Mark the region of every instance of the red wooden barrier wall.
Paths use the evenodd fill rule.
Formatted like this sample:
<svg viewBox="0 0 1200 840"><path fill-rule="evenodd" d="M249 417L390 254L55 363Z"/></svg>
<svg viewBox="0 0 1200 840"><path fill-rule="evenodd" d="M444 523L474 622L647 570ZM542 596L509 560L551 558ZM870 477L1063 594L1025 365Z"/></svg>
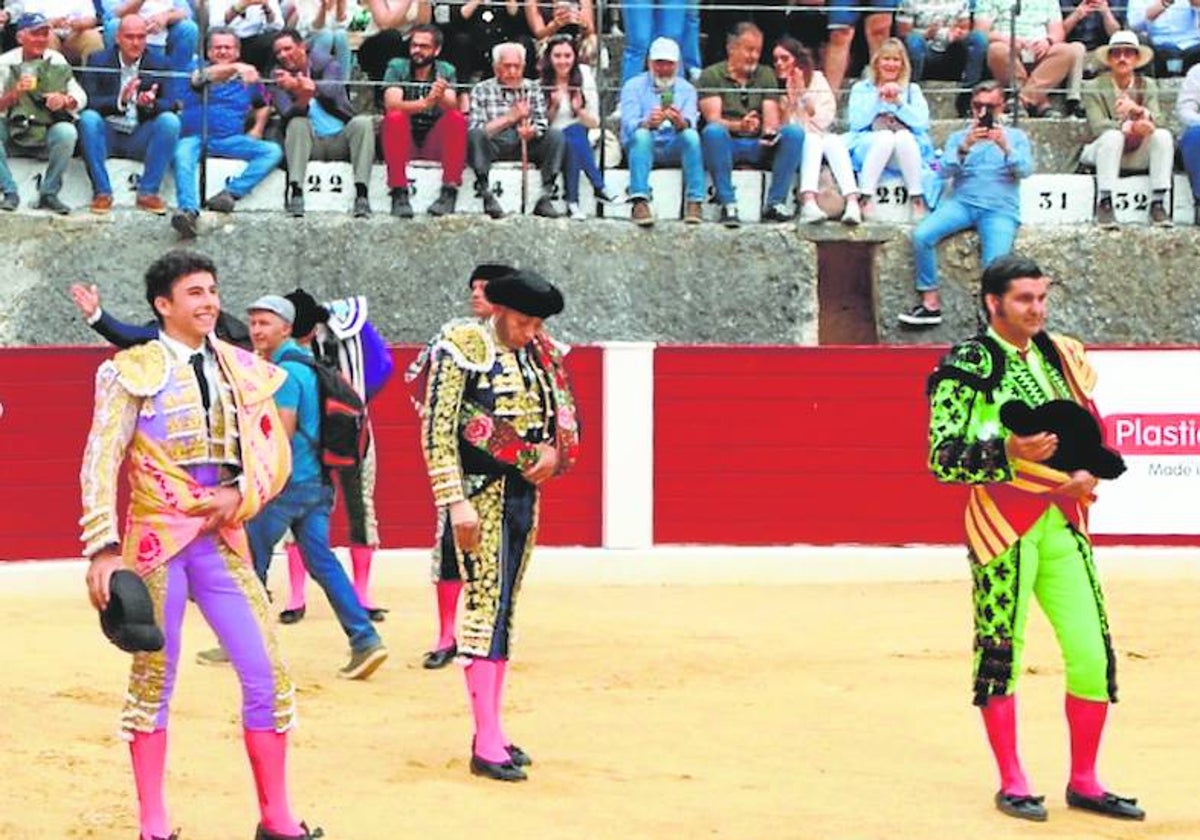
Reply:
<svg viewBox="0 0 1200 840"><path fill-rule="evenodd" d="M0 400L6 412L0 419L0 449L6 458L0 477L0 560L77 557L80 508L78 470L89 424L95 368L113 351L99 347L0 349ZM432 505L416 434L416 418L401 382L395 380L373 406L379 449L379 485L377 496L383 543L386 547L417 547L431 544L433 532ZM599 545L601 537L602 391L602 350L581 346L567 356L586 441L576 470L548 486L544 499L544 525L538 542L553 545ZM399 347L393 350L399 372L414 355L416 348ZM335 519L335 543L345 544L344 520Z"/></svg>
<svg viewBox="0 0 1200 840"><path fill-rule="evenodd" d="M655 541L662 543L723 543L740 545L866 543L884 544L960 542L963 490L937 485L925 468L927 412L923 381L945 348L658 347L655 357Z"/></svg>

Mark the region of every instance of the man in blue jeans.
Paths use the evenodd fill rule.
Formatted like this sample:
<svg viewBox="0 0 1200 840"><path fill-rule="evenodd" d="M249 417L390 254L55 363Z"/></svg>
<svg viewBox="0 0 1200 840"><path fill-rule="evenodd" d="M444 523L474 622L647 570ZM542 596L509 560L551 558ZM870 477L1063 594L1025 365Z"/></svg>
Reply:
<svg viewBox="0 0 1200 840"><path fill-rule="evenodd" d="M145 161L145 167L137 186L136 207L164 216L168 207L158 194L162 179L174 154L180 131L180 119L170 109L173 105L165 96L169 84L165 65L146 52L147 27L143 18L131 14L122 19L116 35L116 47L90 54L86 60L87 66L81 75L89 106L79 117L80 146L93 186L92 213L106 215L113 205L113 194L106 163L109 154Z"/></svg>
<svg viewBox="0 0 1200 840"><path fill-rule="evenodd" d="M386 660L388 653L343 568L330 547L329 523L333 505L333 487L326 480L319 456L321 407L316 373L304 363L293 358L298 355L313 358L310 350L290 338L296 311L292 302L278 295L266 295L248 306L250 337L258 354L281 366L288 374L288 379L274 396L283 425L291 437L293 468L288 484L246 527L256 572L265 585L273 548L289 529L294 533L309 573L324 591L351 644L351 659L338 673L345 679L366 679Z"/></svg>
<svg viewBox="0 0 1200 840"><path fill-rule="evenodd" d="M699 115L696 88L677 74L680 63L680 47L670 38L658 38L651 45L649 51L649 70L631 78L622 86L620 103L622 144L626 151L630 173L629 192L632 202L632 220L640 226L651 226L654 220L650 204L649 176L653 165L679 166L682 162L685 191L684 222L697 225L701 220L701 205L704 199L705 175L700 139L696 129Z"/></svg>
<svg viewBox="0 0 1200 840"><path fill-rule="evenodd" d="M921 301L911 310L900 314L898 319L903 326L916 329L930 328L942 322L936 255L937 244L952 234L974 228L980 238L982 266L986 268L997 258L1011 252L1020 223L1020 180L1033 172L1032 150L1027 134L1017 129L1001 125L1005 94L999 82L990 80L975 86L971 97L972 121L968 126L949 135L941 159L941 178L953 184L953 194L941 197L935 210L917 225L912 235L916 273L915 285Z"/></svg>
<svg viewBox="0 0 1200 840"><path fill-rule="evenodd" d="M233 212L237 200L249 193L277 167L284 155L281 146L261 139L270 111L257 68L239 61L240 47L236 34L228 27L212 27L208 32L208 67L193 71L190 89L185 96L182 123L182 136L175 150L174 169L179 209L170 222L181 238L190 239L196 237L199 208L198 167L203 145L209 155L248 161L245 169L207 202L208 209L224 213ZM248 131L243 129L251 114L254 122Z"/></svg>
<svg viewBox="0 0 1200 840"><path fill-rule="evenodd" d="M1200 226L1200 64L1189 70L1179 90L1176 102L1176 115L1183 130L1178 142L1181 156L1189 178L1194 202L1193 219L1195 225Z"/></svg>
<svg viewBox="0 0 1200 840"><path fill-rule="evenodd" d="M763 46L763 33L754 23L739 23L729 34L726 41L727 60L704 69L696 85L701 90L699 108L705 124L701 134L705 163L712 175L718 203L721 207L720 222L731 229L740 226L732 177L733 164L742 162L758 165L770 160L772 175L762 220L778 222L788 221L793 217L785 204L799 167L804 141L804 130L795 124L781 126L778 83L771 69L759 63Z"/></svg>

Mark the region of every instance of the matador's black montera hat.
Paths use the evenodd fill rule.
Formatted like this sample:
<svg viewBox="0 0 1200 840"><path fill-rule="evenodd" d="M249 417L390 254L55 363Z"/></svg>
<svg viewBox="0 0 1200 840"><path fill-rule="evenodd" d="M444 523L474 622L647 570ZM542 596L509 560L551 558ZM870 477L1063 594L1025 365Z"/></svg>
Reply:
<svg viewBox="0 0 1200 840"><path fill-rule="evenodd" d="M158 651L164 647L164 635L155 622L154 607L150 594L143 580L135 573L126 569L115 571L110 580L110 597L108 605L100 614L101 627L107 638L121 650L132 653Z"/></svg>
<svg viewBox="0 0 1200 840"><path fill-rule="evenodd" d="M491 303L509 308L533 317L546 318L562 312L564 307L564 299L559 289L534 271L523 269L506 276L490 281L485 288L485 295Z"/></svg>

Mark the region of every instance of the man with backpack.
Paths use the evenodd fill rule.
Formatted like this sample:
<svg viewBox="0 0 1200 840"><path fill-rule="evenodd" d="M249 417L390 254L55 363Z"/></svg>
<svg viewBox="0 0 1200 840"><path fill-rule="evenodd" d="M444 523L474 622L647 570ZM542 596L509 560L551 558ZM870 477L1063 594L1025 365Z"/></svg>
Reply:
<svg viewBox="0 0 1200 840"><path fill-rule="evenodd" d="M355 592L373 622L383 621L387 611L371 598L369 585L374 553L380 542L374 497L376 478L376 449L365 404L374 398L390 378L394 366L390 349L368 319L368 309L365 297L357 296L321 304L305 290L299 288L284 296L296 308L291 336L311 349L316 359L331 371L339 372L365 405L360 427L353 430L361 436L360 446L353 463L335 467L349 526L349 550ZM305 562L298 544L290 541L287 546L290 593L286 608L278 616L283 624L293 624L303 619L306 610L305 585L306 575Z"/></svg>
<svg viewBox="0 0 1200 840"><path fill-rule="evenodd" d="M296 312L292 302L278 295L265 295L248 307L250 336L257 353L285 369L289 379L274 395L277 407L292 444L293 471L285 490L245 526L257 574L265 582L273 548L289 528L295 535L309 572L325 592L351 644L351 658L338 674L345 679L367 679L389 655L330 545L330 517L333 505L333 492L325 465L335 465L338 458L353 457L333 439L344 430L346 424L329 419L343 408L345 416L357 413L361 422L362 403L346 380L339 380L336 372L318 365L310 350L291 338ZM357 443L350 441L351 453Z"/></svg>

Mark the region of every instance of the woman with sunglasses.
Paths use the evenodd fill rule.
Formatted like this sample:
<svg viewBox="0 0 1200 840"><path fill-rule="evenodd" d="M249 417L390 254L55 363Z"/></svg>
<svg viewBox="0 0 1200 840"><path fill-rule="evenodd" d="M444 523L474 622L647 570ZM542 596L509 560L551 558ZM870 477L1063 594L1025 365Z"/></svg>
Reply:
<svg viewBox="0 0 1200 840"><path fill-rule="evenodd" d="M585 173L592 185L597 200L608 203L615 200L606 187L589 142L588 131L599 127L599 119L595 111L599 98L594 74L590 67L580 63L575 43L569 35L556 35L549 39L542 59L541 82L550 128L559 128L564 138L563 174L569 218L580 220L588 218L579 205L579 186L581 173Z"/></svg>
<svg viewBox="0 0 1200 840"><path fill-rule="evenodd" d="M871 60L867 76L853 85L848 106L849 152L858 173L865 215L869 215L870 203L882 174L899 170L908 193L914 218L922 217L927 209L925 184L934 182L930 165L934 152L929 136L930 117L927 103L918 85L910 82L911 68L903 42L895 38L887 38Z"/></svg>
<svg viewBox="0 0 1200 840"><path fill-rule="evenodd" d="M836 99L823 73L815 70L811 53L795 38L784 36L773 46L772 57L775 74L786 92L780 101L783 120L803 128L805 135L800 171L799 191L801 208L800 221L810 223L824 222L829 216L816 203L818 182L822 161L827 160L838 187L846 202L845 210L840 220L847 225L856 225L862 222L859 193L847 148L841 136L829 131L836 115Z"/></svg>

